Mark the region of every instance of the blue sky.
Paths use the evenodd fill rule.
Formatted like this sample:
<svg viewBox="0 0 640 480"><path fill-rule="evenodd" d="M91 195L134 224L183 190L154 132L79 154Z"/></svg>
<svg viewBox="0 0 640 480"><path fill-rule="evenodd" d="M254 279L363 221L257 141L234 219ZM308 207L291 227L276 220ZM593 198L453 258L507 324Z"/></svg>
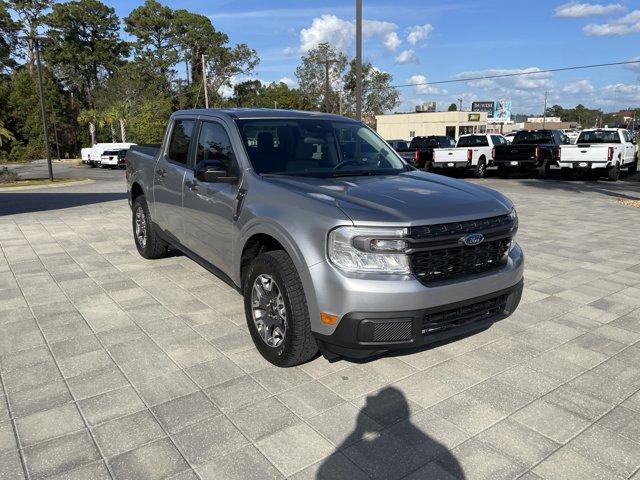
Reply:
<svg viewBox="0 0 640 480"><path fill-rule="evenodd" d="M391 73L396 84L452 79L468 73L500 73L525 69L539 69L640 59L640 1L588 1L516 0L508 2L494 0L470 1L363 0L365 25L364 56L378 68ZM262 59L253 76L264 81L295 81L294 73L301 53L321 41L328 41L353 56L353 35L354 1L258 1L192 0L184 3L172 0L164 2L173 8L184 8L209 16L216 27L229 35L232 43L244 42L256 49ZM516 113L536 113L541 111L544 92L549 91L550 103L571 107L579 103L608 110L640 105L640 64L630 67L615 67L493 80L401 89L402 103L398 110L407 110L424 101L435 100L442 109L461 96L465 105L474 100L511 99ZM140 3L132 0L110 0L122 18Z"/></svg>

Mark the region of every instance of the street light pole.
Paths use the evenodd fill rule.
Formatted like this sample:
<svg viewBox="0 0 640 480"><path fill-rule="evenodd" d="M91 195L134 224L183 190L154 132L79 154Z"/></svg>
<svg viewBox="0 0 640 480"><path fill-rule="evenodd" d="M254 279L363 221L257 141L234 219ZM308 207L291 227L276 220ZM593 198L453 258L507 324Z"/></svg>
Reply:
<svg viewBox="0 0 640 480"><path fill-rule="evenodd" d="M362 0L356 0L356 119L361 122L362 118L362 97L363 93L362 88Z"/></svg>
<svg viewBox="0 0 640 480"><path fill-rule="evenodd" d="M545 91L544 102L543 121L543 129L545 129L546 125L546 117L547 107L548 91Z"/></svg>

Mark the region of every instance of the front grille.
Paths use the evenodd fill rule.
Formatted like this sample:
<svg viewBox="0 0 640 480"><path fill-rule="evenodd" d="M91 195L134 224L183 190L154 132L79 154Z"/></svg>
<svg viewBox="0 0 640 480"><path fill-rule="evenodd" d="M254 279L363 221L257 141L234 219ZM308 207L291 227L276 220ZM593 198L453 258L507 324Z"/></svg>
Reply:
<svg viewBox="0 0 640 480"><path fill-rule="evenodd" d="M499 267L504 264L504 258L508 251L511 239L507 237L492 241L486 241L475 247L459 246L415 253L411 255L411 268L413 273L419 281L425 284L457 278L464 276L486 272Z"/></svg>
<svg viewBox="0 0 640 480"><path fill-rule="evenodd" d="M506 215L498 216L477 220L425 226L411 227L410 232L410 237L418 240L431 239L452 235L463 235L476 232L482 232L487 230L505 227L511 227L513 221Z"/></svg>
<svg viewBox="0 0 640 480"><path fill-rule="evenodd" d="M508 295L504 294L499 296L468 305L425 315L423 322L422 334L427 334L440 332L472 323L490 319L502 313L506 310L506 306Z"/></svg>
<svg viewBox="0 0 640 480"><path fill-rule="evenodd" d="M424 285L486 272L499 268L504 265L512 238L517 229L517 221L506 215L477 220L435 225L412 227L408 235L411 272ZM484 241L476 246L467 246L462 241L463 237L473 233L481 233L484 237Z"/></svg>
<svg viewBox="0 0 640 480"><path fill-rule="evenodd" d="M382 342L405 341L411 340L412 336L412 321L405 321L403 322L377 322L373 324L373 342Z"/></svg>

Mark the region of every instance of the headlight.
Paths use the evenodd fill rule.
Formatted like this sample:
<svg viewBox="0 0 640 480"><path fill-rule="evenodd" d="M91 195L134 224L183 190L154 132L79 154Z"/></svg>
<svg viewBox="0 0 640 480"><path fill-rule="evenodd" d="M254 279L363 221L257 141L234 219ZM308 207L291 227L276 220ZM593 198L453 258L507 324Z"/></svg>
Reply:
<svg viewBox="0 0 640 480"><path fill-rule="evenodd" d="M513 221L512 233L511 240L509 248L509 252L515 247L516 243L516 237L518 229L518 226L519 222L517 213L514 207L510 212L509 217L511 221Z"/></svg>
<svg viewBox="0 0 640 480"><path fill-rule="evenodd" d="M407 230L402 228L377 228L344 226L336 228L329 233L328 240L328 256L333 265L346 272L363 273L401 274L410 274L409 257L404 253L407 247L407 243L403 238L407 235Z"/></svg>

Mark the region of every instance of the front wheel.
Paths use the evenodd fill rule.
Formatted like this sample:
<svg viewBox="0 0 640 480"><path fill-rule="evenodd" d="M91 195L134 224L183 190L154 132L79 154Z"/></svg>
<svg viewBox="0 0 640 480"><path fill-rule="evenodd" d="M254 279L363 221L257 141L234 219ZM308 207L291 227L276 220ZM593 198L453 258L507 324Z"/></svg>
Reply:
<svg viewBox="0 0 640 480"><path fill-rule="evenodd" d="M298 365L311 359L318 353L318 347L311 331L309 312L301 280L291 259L286 252L279 250L260 254L253 260L244 280L243 291L247 324L254 343L263 357L273 364L280 367L289 367Z"/></svg>

